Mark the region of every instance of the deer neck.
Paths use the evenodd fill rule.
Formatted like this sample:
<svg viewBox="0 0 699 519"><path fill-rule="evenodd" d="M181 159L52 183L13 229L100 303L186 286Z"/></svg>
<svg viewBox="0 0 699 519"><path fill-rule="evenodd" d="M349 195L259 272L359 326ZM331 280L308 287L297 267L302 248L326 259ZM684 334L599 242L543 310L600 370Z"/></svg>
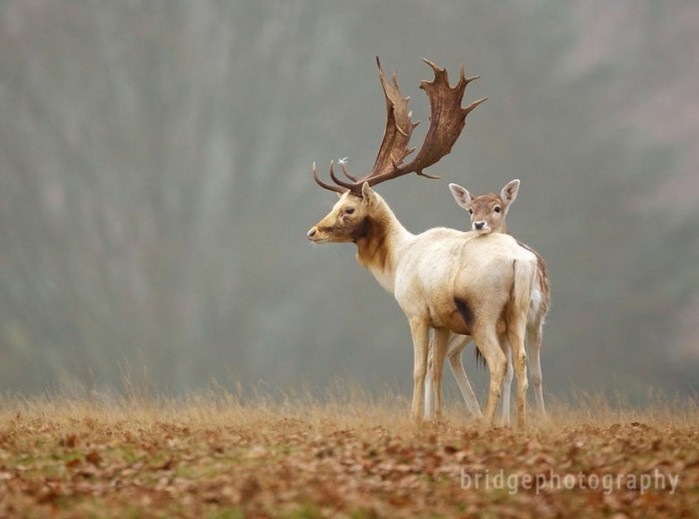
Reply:
<svg viewBox="0 0 699 519"><path fill-rule="evenodd" d="M357 253L356 257L359 264L369 269L377 280L388 292L393 293L397 260L402 246L410 240L413 236L400 222L385 202L381 201L379 207L367 216L357 232L355 242L357 246Z"/></svg>

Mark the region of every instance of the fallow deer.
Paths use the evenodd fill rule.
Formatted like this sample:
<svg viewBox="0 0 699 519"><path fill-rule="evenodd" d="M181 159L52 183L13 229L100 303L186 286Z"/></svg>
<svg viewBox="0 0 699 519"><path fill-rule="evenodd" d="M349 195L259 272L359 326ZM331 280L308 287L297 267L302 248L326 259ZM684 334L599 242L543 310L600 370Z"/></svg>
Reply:
<svg viewBox="0 0 699 519"><path fill-rule="evenodd" d="M518 424L524 428L527 381L524 337L528 307L536 271L536 257L505 233L481 237L476 233L436 227L417 235L410 233L398 220L388 205L372 186L413 172L433 179L423 171L448 154L464 127L466 116L487 98L480 99L463 109L461 103L467 84L476 78L465 78L462 68L457 86L450 87L446 70L425 59L434 72L434 80L420 83L429 98L431 109L430 123L422 148L409 164L403 161L415 148L408 148L410 137L415 126L407 109L408 98L402 96L394 73L392 82L388 82L377 58L380 80L386 100L387 118L383 139L372 171L359 178L354 178L342 164L342 171L349 180L337 178L331 161L329 172L333 185L319 179L314 163L312 176L319 185L340 195L340 199L326 216L308 231L307 238L316 243L354 242L357 247L357 262L369 270L383 287L393 294L409 321L414 349L414 382L411 412L412 420L419 421L423 411L430 328L433 330L434 356L432 375L435 385L435 399L438 417L441 410L441 380L449 333L465 334L473 336L488 366L491 378L489 395L484 413L484 424L492 424L508 363L500 343L506 338L511 343L518 386Z"/></svg>
<svg viewBox="0 0 699 519"><path fill-rule="evenodd" d="M518 193L520 181L516 178L504 186L499 195L489 193L473 197L468 190L457 184L449 184L449 188L457 203L469 212L472 230L482 235L490 233L502 233L509 234L506 221L506 216ZM550 288L547 265L540 254L523 243L519 242L521 246L532 252L537 258L537 272L528 314L526 331L528 352L531 356L530 363L537 407L541 415L545 417L545 410L542 387L542 374L540 360L540 353L543 335L543 327L550 303ZM480 412L477 401L466 376L461 359L461 353L471 338L459 335L452 335L448 343L447 354L451 368L470 412L477 414ZM503 390L502 420L505 424L509 422L510 392L513 375L511 363L509 363ZM431 415L431 387L426 389L426 414ZM511 356L509 345L505 344L507 357Z"/></svg>

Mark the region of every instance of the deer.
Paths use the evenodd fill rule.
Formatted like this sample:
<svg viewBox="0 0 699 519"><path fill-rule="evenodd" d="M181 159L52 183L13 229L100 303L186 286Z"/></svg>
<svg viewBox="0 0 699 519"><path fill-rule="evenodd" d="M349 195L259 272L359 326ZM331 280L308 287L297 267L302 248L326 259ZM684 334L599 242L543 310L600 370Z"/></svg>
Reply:
<svg viewBox="0 0 699 519"><path fill-rule="evenodd" d="M514 179L506 184L498 195L491 193L474 196L465 188L455 183L450 183L449 188L456 202L469 213L472 231L484 235L491 233L509 233L506 221L506 216L519 191L520 179ZM536 251L523 243L517 242L524 248L532 252L537 258L537 267L536 278L529 309L526 329L527 345L531 355L530 364L535 395L538 411L541 416L546 417L542 386L542 374L540 360L540 354L543 337L543 327L550 304L550 285L547 266L542 256ZM461 353L470 341L470 337L452 334L448 342L447 357L469 412L478 416L480 411L476 398L466 376L461 359ZM509 424L510 396L513 375L511 361L506 374L503 391L502 423ZM432 402L432 390L428 382L426 392L426 415L433 415ZM506 348L505 355L511 357L509 345L505 344Z"/></svg>
<svg viewBox="0 0 699 519"><path fill-rule="evenodd" d="M449 333L473 336L487 364L490 377L489 393L483 415L483 425L492 426L508 363L501 344L506 339L511 346L517 385L517 422L519 427L525 428L526 389L528 385L524 337L527 315L536 272L536 257L508 234L492 233L486 236L442 227L432 228L418 234L411 233L402 225L387 203L373 188L380 183L412 173L431 179L438 178L423 171L449 153L464 128L467 115L488 98L482 98L465 107L461 106L466 86L478 77L465 78L463 66L456 86L451 87L446 70L428 60L423 60L435 73L432 81L423 81L420 86L427 94L430 104L430 123L422 145L414 159L408 162L405 158L416 150L408 146L413 129L417 126L407 109L408 98L400 92L395 71L391 82L387 79L377 57L378 72L386 103L386 126L376 159L370 172L360 177L352 176L345 164L341 164L345 178L339 178L334 171L334 161L330 161L329 174L332 184L320 179L314 162L312 170L314 180L322 188L336 193L340 197L329 213L306 233L312 243L355 243L357 263L369 270L380 285L394 297L408 319L413 345L413 389L410 416L418 424L423 418L425 384L430 336L432 330L434 358L430 375L434 383L436 418L441 418L442 397L440 389Z"/></svg>

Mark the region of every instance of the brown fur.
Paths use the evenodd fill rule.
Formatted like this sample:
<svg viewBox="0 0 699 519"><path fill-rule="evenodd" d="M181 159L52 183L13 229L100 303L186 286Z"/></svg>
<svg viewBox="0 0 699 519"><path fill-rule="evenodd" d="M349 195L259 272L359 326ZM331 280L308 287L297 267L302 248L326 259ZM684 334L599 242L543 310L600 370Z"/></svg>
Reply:
<svg viewBox="0 0 699 519"><path fill-rule="evenodd" d="M358 256L362 257L362 262L365 266L374 265L381 270L385 270L389 255L389 251L386 245L386 237L385 226L371 216L367 216L360 225L360 232L358 232L354 241L358 248Z"/></svg>
<svg viewBox="0 0 699 519"><path fill-rule="evenodd" d="M506 205L500 196L490 193L486 194L480 195L473 200L470 205L470 209L472 213L471 221L475 221L498 218L498 213L494 212L496 207L500 207L499 220L500 226L498 232L509 234L509 231L505 222L505 209Z"/></svg>
<svg viewBox="0 0 699 519"><path fill-rule="evenodd" d="M542 305L541 311L545 316L548 312L551 300L550 293L550 284L547 264L541 255L535 250L519 240L517 242L520 246L533 253L537 259L537 283L542 295L541 305Z"/></svg>

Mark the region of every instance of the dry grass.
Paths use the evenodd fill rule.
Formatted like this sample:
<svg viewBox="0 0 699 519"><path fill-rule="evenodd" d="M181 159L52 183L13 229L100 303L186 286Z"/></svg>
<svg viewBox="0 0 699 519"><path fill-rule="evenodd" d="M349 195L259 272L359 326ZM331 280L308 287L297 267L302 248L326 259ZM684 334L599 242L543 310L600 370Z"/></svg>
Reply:
<svg viewBox="0 0 699 519"><path fill-rule="evenodd" d="M0 517L387 517L445 516L524 517L573 516L692 517L699 506L699 411L695 402L660 398L642 409L610 404L598 397L583 396L572 405L552 403L548 422L532 417L530 429L522 433L505 428L484 431L466 419L459 405L448 408L444 422L416 427L407 420L408 402L391 394L376 399L354 388L344 395L341 385L321 402L307 395L241 398L219 390L182 400L136 395L122 399L52 397L40 399L5 398L0 404ZM673 493L670 478L679 478Z"/></svg>

